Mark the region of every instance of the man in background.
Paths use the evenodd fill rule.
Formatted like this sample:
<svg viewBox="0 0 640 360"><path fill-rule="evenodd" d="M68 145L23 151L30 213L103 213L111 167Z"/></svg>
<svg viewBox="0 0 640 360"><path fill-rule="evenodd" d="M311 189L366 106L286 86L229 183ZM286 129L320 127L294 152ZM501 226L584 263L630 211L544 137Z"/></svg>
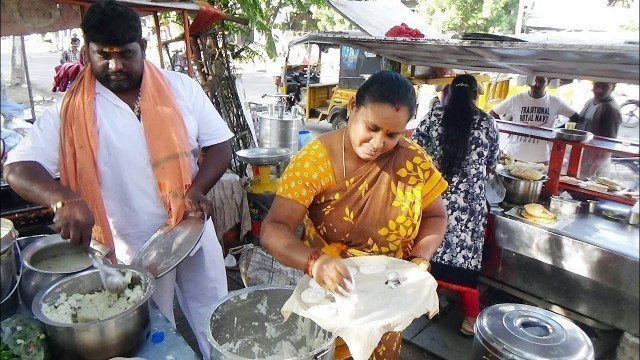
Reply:
<svg viewBox="0 0 640 360"><path fill-rule="evenodd" d="M497 119L511 117L511 121L535 127L552 127L558 114L569 118L573 122L578 122L578 114L572 107L559 97L545 91L549 81L547 77L536 76L528 92L516 94L506 99L492 109L489 113ZM506 153L515 160L533 162L549 162L550 148L548 142L521 135L509 135L507 139Z"/></svg>
<svg viewBox="0 0 640 360"><path fill-rule="evenodd" d="M598 82L594 82L592 90L594 97L586 102L584 107L580 114L576 128L582 130L588 131L596 135L611 138L617 137L622 118L621 112L619 106L611 95L615 88L615 83ZM579 178L588 178L596 175L597 171L608 164L611 154L606 152L584 149L581 160L580 167Z"/></svg>
<svg viewBox="0 0 640 360"><path fill-rule="evenodd" d="M80 61L80 39L74 35L72 38L70 43L71 47L63 52L60 60L60 64L63 64L71 62Z"/></svg>

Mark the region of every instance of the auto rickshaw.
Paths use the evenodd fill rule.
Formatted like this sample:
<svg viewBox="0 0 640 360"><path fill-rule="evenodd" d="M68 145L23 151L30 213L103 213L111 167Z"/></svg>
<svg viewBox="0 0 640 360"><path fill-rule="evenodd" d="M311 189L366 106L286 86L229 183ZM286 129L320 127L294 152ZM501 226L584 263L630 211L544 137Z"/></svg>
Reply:
<svg viewBox="0 0 640 360"><path fill-rule="evenodd" d="M289 106L297 105L303 108L305 122L316 123L326 119L336 129L347 125L344 109L359 87L370 75L382 69L400 72L415 84L418 94L422 85L435 85L440 88L452 81L456 74L442 68L408 65L384 58L376 54L347 46L327 43L319 44L305 43L307 52L301 64L290 63L293 46L302 44L292 43L286 56L282 74L275 77L274 81L281 94L290 94ZM494 77L484 74L474 74L485 90L479 98L478 106L488 111L497 103L506 97L509 90L509 77ZM339 49L338 69L323 68L323 53L325 58L331 49Z"/></svg>

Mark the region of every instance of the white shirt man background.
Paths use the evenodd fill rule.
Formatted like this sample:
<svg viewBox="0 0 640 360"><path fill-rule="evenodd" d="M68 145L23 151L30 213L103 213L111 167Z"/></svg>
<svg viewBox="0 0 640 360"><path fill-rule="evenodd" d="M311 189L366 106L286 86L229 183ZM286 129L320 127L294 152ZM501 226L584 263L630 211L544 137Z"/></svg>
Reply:
<svg viewBox="0 0 640 360"><path fill-rule="evenodd" d="M578 114L572 107L559 97L545 92L549 81L547 77L536 77L529 91L511 96L493 108L490 112L495 118L508 118L515 123L525 124L530 126L551 128L558 115L568 117L572 121L577 122ZM550 144L545 141L519 135L508 135L505 152L515 160L533 162L548 162L550 154Z"/></svg>

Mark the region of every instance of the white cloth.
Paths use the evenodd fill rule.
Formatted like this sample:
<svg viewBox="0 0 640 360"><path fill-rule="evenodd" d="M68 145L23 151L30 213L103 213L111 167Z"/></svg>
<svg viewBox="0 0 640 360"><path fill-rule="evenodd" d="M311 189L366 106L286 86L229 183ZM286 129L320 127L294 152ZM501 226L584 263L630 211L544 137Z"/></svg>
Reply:
<svg viewBox="0 0 640 360"><path fill-rule="evenodd" d="M130 107L109 90L96 81L95 103L98 134L97 160L101 191L107 215L114 239L116 257L122 262L129 263L144 243L161 225L167 218L167 213L162 205L151 167L143 130L146 121L151 123L153 119L137 119ZM195 175L198 170L197 163L198 149L229 140L233 135L201 88L192 78L176 72L163 71L185 122L190 147L192 151L192 163ZM8 155L7 164L23 161L37 161L52 175L58 172L59 160L58 154L60 121L59 106L54 105L46 110L34 124L29 135ZM207 282L225 284L224 289L205 289L213 292L193 291L193 298L187 298L187 302L196 306L210 305L226 293L226 280L221 251L204 252L206 262L221 263L217 271L202 271L199 277L209 276ZM218 243L212 223L208 221L199 246L215 250L209 243ZM202 353L209 353L206 336L197 336ZM180 283L180 279L189 282L189 273L182 276L178 268L178 287L190 287ZM191 324L199 323L200 319L189 319L190 314L185 313ZM164 309L165 316L174 317ZM193 329L196 334L203 333L197 329ZM194 282L193 287L201 286ZM161 291L155 290L159 297ZM170 289L172 298L174 289Z"/></svg>
<svg viewBox="0 0 640 360"><path fill-rule="evenodd" d="M239 236L242 237L251 229L251 218L246 191L240 181L238 175L231 173L225 173L222 177L210 191L207 196L213 204L212 218L216 229L216 234L219 240L222 240L223 234L237 224L240 223L240 232Z"/></svg>
<svg viewBox="0 0 640 360"><path fill-rule="evenodd" d="M427 272L420 270L415 263L380 255L347 258L343 260L346 265L357 270L352 276L355 284L349 298L337 298L335 303L326 298L316 303L309 303L302 300L303 291L317 292L317 285L310 285L310 279L307 275L303 276L291 296L283 306L282 313L286 319L292 312L311 319L325 330L331 332L344 340L354 360L366 360L373 352L384 334L391 331L402 331L411 324L414 319L425 314L431 317L438 313L439 302L436 290L437 284L434 278ZM397 271L401 284L393 290L385 284L387 273ZM363 273L364 267L371 267L384 266L382 271L370 274Z"/></svg>
<svg viewBox="0 0 640 360"><path fill-rule="evenodd" d="M494 112L502 117L506 115L512 117L511 121L515 123L525 124L530 126L551 128L558 114L566 117L570 117L577 113L574 109L558 96L547 93L542 98L536 99L530 96L527 91L511 96L493 108ZM519 135L508 135L507 140L506 153L516 160L534 162L543 162L549 160L550 152L550 144L544 141Z"/></svg>

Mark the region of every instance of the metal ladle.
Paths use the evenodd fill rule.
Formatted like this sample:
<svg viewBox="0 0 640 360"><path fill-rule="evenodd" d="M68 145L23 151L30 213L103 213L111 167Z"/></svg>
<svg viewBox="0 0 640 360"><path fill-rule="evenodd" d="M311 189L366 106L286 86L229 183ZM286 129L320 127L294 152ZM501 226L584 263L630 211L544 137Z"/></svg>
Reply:
<svg viewBox="0 0 640 360"><path fill-rule="evenodd" d="M127 284L124 275L114 268L104 265L101 259L98 258L94 249L88 248L88 253L93 262L94 266L98 269L100 276L102 282L105 289L112 293L121 294L127 286Z"/></svg>

